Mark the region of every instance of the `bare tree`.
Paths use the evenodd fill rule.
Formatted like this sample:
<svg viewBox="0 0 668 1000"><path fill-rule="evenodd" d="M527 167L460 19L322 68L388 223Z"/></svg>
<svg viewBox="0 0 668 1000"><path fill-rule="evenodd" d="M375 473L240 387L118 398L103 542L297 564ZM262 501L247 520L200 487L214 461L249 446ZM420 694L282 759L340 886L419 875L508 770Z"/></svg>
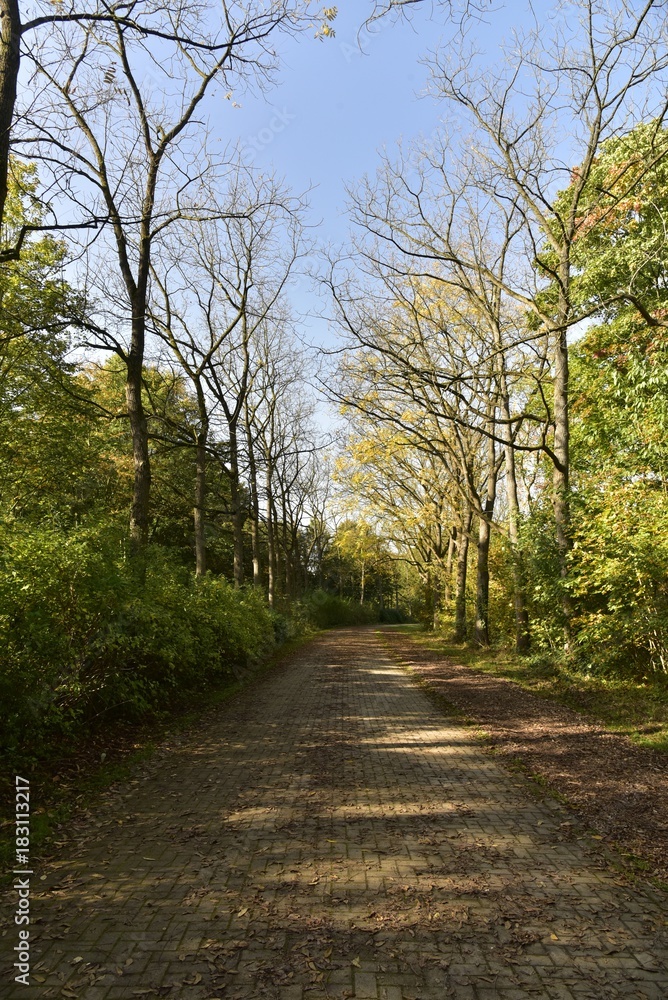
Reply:
<svg viewBox="0 0 668 1000"><path fill-rule="evenodd" d="M134 41L145 49L149 61L159 68L162 60L171 61L174 55L183 57L197 72L206 74L209 68L219 63L227 69L251 65L260 57L264 72L271 66L270 37L278 30L294 32L316 24L320 36L332 33L329 23L336 17L336 8L325 8L316 13L308 10L308 0L279 0L268 9L260 4L242 10L236 3L223 2L222 9L213 5L196 8L180 0L166 8L149 0L136 0L130 5L110 5L103 0L80 6L75 1L54 4L45 0L29 0L24 12L17 0L0 0L0 225L3 221L12 133L21 60L40 48L44 40L65 26L76 26L88 33L92 30L98 37L123 35L128 45ZM36 228L57 228L27 222L13 245L0 251L0 259L14 259L19 255L26 232ZM76 71L80 58L76 43L68 53L72 70ZM109 84L113 83L113 73L104 59L98 66ZM256 45L255 53L249 57L248 43ZM87 56L93 56L94 45Z"/></svg>
<svg viewBox="0 0 668 1000"><path fill-rule="evenodd" d="M623 0L612 5L595 0L576 0L559 5L558 15L547 32L543 23L518 44L507 68L501 74L480 74L448 55L437 56L433 64L436 93L459 110L473 127L479 165L477 183L485 190L512 203L526 225L535 255L537 278L550 284L547 294L526 295L526 289L510 283L502 289L530 308L550 345L553 374L553 503L562 577L567 575L566 555L570 546L569 471L568 331L594 310L576 302L573 293L572 249L581 232L602 223L593 204L584 204L585 189L597 156L605 141L628 129L634 118L651 117L657 124L657 142L647 170L668 153L659 128L668 107L661 81L667 67L665 3L648 1L639 6ZM567 591L563 592L567 620L571 612ZM629 178L627 195L639 182L635 176Z"/></svg>
<svg viewBox="0 0 668 1000"><path fill-rule="evenodd" d="M231 90L249 80L266 78L274 61L268 42L274 32L303 25L303 6L286 1L266 6L225 5L223 23L215 28L210 46L186 46L180 39L162 38L157 52L143 34L117 21L99 24L68 20L50 26L50 33L27 54L35 70L29 105L22 112L23 123L17 141L22 150L40 161L49 198L72 225L101 227L85 243L88 272L95 280L97 294L118 304L112 324L101 318L94 344L116 351L127 367L126 397L134 454L134 487L129 530L136 550L147 544L151 477L147 427L141 395L151 268L156 246L176 220L205 219L216 212L212 191L225 167L224 160L214 164L206 149L206 133L199 118L207 94L217 82ZM175 13L175 22L194 39L209 30L208 9L186 6ZM116 258L116 286L109 279L111 254Z"/></svg>
<svg viewBox="0 0 668 1000"><path fill-rule="evenodd" d="M436 8L444 10L448 17L460 21L469 16L478 16L492 6L495 0L376 0L367 23L375 21L393 14L409 15L417 7L432 9Z"/></svg>
<svg viewBox="0 0 668 1000"><path fill-rule="evenodd" d="M155 328L190 381L198 401L199 423L195 512L195 539L197 574L205 573L206 557L204 524L208 435L212 421L223 422L227 448L225 467L230 482L234 547L234 577L237 587L244 582L243 508L241 478L241 454L243 447L243 419L258 360L256 345L264 329L276 318L287 282L301 251L301 199L292 197L273 180L257 176L238 165L225 208L220 207L218 218L178 225L173 230L169 249L153 267L154 282L161 295L162 308L153 310Z"/></svg>
<svg viewBox="0 0 668 1000"><path fill-rule="evenodd" d="M273 607L281 590L290 594L298 568L300 537L312 515L310 493L313 487L314 463L322 445L312 423L314 402L309 390L310 374L306 357L291 335L291 317L287 314L265 326L256 347L257 366L248 397L246 419L249 463L255 482L250 487L258 510L264 505L268 601ZM281 561L283 572L283 587L280 579Z"/></svg>
<svg viewBox="0 0 668 1000"><path fill-rule="evenodd" d="M410 273L446 283L481 301L489 333L488 359L497 357L501 412L496 436L506 451L512 533L516 537L517 508L512 449L539 447L552 463L554 516L564 584L570 543L569 484L568 339L571 328L606 305L576 299L572 250L580 235L605 222L611 210L609 192L600 192L599 202L586 187L597 155L607 141L639 119L653 119L656 139L640 177L631 169L618 194L627 198L649 170L668 153L661 126L667 106L663 81L667 66L665 3L647 1L639 7L622 0L612 5L596 0L575 0L559 4L553 16L517 42L499 72L482 69L478 57L466 46L466 36L432 58L434 91L451 112L440 140L419 150L416 162L389 167L377 188L368 185L356 203L357 218L373 238L366 250L366 259L389 275ZM510 300L529 317L520 339L537 358L532 404L537 402L543 413L509 413L507 349L489 322ZM663 320L649 315L627 289L620 288L610 300L631 300L645 318L657 326ZM534 425L536 438L521 445L514 433L520 421ZM460 209L463 195L473 227L462 229ZM567 587L563 587L566 630L571 611ZM486 404L482 398L472 414L478 426ZM547 365L552 378L549 394L542 383ZM452 172L460 179L460 187L451 185ZM515 597L518 622L524 614ZM504 252L488 254L490 243ZM470 424L470 412L459 418Z"/></svg>
<svg viewBox="0 0 668 1000"><path fill-rule="evenodd" d="M458 393L466 405L449 409L450 419L464 427L476 429L503 449L508 525L495 525L507 535L513 555L517 649L525 652L530 644L519 538L519 509L515 456L516 450L540 450L552 458L549 440L553 417L545 382L549 371L549 349L544 331L527 330L526 317L503 288L529 271L528 281L534 280L525 222L513 205L480 192L466 160L453 163L448 146L436 143L429 149L418 148L415 159L400 158L394 165L387 162L374 187L367 183L357 195L354 216L372 240L364 240L359 250L366 270L387 288L387 297L396 301L399 293L408 303L405 287L412 293L417 281L433 286L436 296L458 305L455 322L469 331L464 339L447 336L447 318L435 335L443 343L428 365L413 364L412 379L417 383L427 380L447 393ZM489 542L485 521L492 525L495 491L476 507L480 523L479 609L484 605L484 551ZM401 352L402 364L410 366L410 356ZM420 310L428 316L431 308L428 303Z"/></svg>
<svg viewBox="0 0 668 1000"><path fill-rule="evenodd" d="M439 461L449 484L452 506L456 511L458 576L455 616L457 638L465 637L465 587L471 522L475 514L482 522L479 533L477 636L480 642L488 643L488 577L489 526L493 521L497 478L504 456L494 445L497 402L495 373L482 352L477 317L463 295L444 297L438 282L387 269L375 285L342 283L330 275L330 288L337 303L339 318L348 333L348 349L341 364L338 387L327 389L349 409L400 433L407 445ZM477 412L481 418L475 423L471 415Z"/></svg>
<svg viewBox="0 0 668 1000"><path fill-rule="evenodd" d="M329 519L329 514L332 497L332 470L330 462L326 454L314 451L313 460L309 464L305 477L304 490L308 519L304 532L303 589L306 591L313 577L319 588L323 588L323 563L329 547L331 537Z"/></svg>

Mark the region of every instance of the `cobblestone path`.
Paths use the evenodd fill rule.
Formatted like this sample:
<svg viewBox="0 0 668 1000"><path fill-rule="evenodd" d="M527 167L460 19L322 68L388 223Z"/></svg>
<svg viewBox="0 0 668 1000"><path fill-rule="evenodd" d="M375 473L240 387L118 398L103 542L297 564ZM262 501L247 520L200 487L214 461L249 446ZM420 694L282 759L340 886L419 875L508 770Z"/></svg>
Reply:
<svg viewBox="0 0 668 1000"><path fill-rule="evenodd" d="M0 995L8 998L79 997L83 1000L128 1000L139 997L299 1000L352 997L382 1000L465 998L667 998L668 986L665 896L646 889L628 887L570 827L568 814L558 803L536 801L522 778L500 768L467 729L442 716L386 653L371 630L332 631L226 704L197 732L171 742L130 782L113 790L100 810L79 822L72 844L33 878L39 890L32 901L32 986L15 986L4 951ZM13 923L2 942L15 944Z"/></svg>

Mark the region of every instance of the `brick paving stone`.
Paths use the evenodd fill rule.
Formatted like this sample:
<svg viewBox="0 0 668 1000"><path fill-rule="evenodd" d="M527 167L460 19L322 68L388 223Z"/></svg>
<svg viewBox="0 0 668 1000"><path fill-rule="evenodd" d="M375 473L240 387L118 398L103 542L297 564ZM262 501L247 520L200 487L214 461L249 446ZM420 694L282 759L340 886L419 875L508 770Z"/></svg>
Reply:
<svg viewBox="0 0 668 1000"><path fill-rule="evenodd" d="M8 1000L77 997L83 1000L131 1000L134 996L234 1000L341 1000L354 997L382 1000L514 1000L535 997L575 1000L664 1000L668 993L666 896L644 885L627 885L590 843L559 839L568 813L555 801L537 802L523 781L499 767L468 729L443 716L386 653L370 628L326 633L287 664L258 679L191 733L171 737L132 780L112 789L98 808L73 823L70 843L33 875L31 944L32 986L13 984L14 924L3 935L0 995Z"/></svg>

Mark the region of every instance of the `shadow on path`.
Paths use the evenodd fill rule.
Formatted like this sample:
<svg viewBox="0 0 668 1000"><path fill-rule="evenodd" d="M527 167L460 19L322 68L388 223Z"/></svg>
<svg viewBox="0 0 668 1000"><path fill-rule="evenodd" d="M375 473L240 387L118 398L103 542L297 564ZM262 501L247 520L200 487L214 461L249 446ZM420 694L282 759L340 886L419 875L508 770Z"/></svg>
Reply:
<svg viewBox="0 0 668 1000"><path fill-rule="evenodd" d="M72 841L46 866L32 905L32 986L13 986L9 952L15 943L13 926L6 935L1 993L9 999L77 997L87 1000L145 997L293 1000L352 997L400 1000L555 998L664 998L668 993L665 899L655 892L629 888L570 832L570 817L556 802L538 803L472 739L470 731L442 717L380 647L370 629L327 633L306 651L222 707L203 732L168 743L132 782L113 789L98 814L84 816L74 828Z"/></svg>

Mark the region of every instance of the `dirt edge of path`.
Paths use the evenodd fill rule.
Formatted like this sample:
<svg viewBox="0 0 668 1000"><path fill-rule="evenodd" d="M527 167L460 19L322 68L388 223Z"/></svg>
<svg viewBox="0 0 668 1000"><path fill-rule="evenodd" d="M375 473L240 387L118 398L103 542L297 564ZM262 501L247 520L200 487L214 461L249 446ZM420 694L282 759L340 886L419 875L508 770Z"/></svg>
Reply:
<svg viewBox="0 0 668 1000"><path fill-rule="evenodd" d="M503 764L523 771L563 799L578 820L605 847L611 848L628 874L650 879L655 888L668 889L668 756L644 747L567 707L535 696L507 678L495 677L424 648L405 634L381 627L377 630L386 649L433 695L470 719L485 732L487 746ZM563 836L583 835L565 826Z"/></svg>

